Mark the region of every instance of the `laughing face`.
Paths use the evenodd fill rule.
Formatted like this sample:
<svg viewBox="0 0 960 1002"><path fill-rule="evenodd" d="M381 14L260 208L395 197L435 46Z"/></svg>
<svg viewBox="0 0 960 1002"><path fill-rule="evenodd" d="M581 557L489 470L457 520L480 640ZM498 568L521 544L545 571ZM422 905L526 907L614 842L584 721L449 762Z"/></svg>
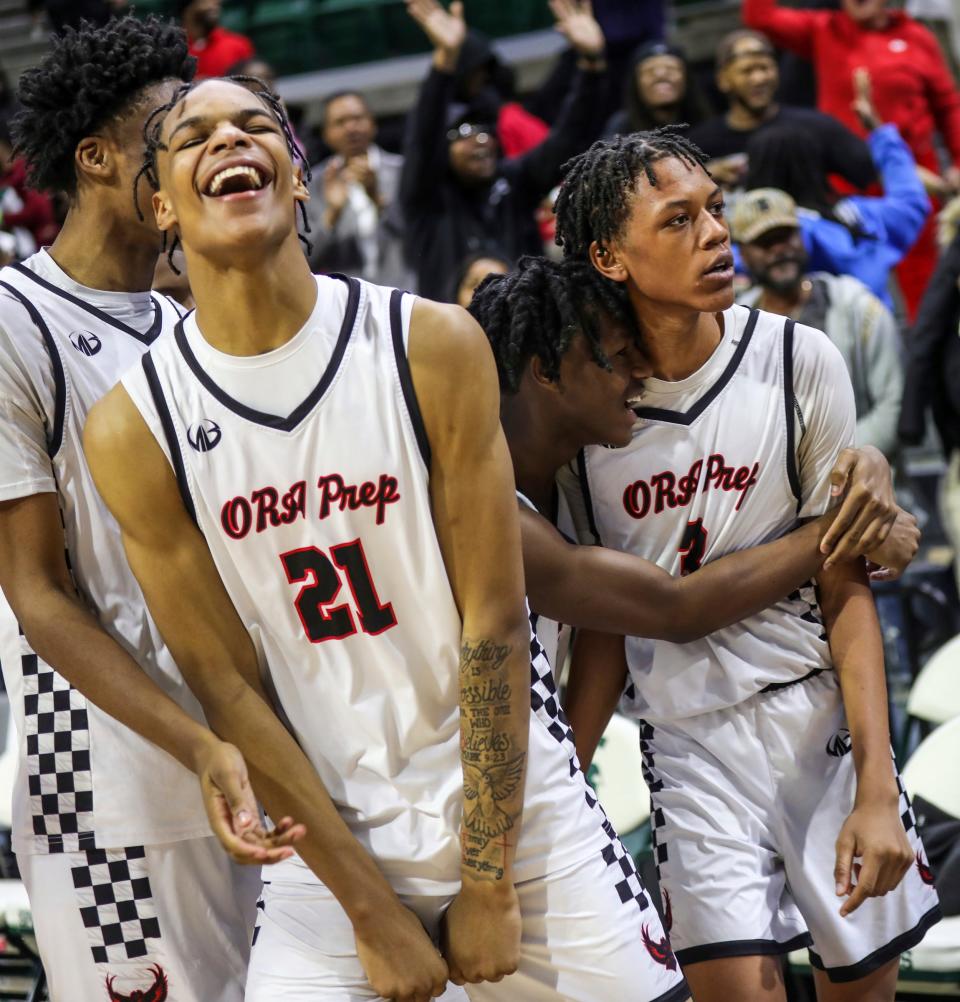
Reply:
<svg viewBox="0 0 960 1002"><path fill-rule="evenodd" d="M295 203L309 197L298 170L293 165L284 133L270 107L259 97L243 86L221 80L210 80L190 91L168 114L163 122L157 160L159 189L152 198L159 229L179 233L189 259L192 252L224 265L247 253L259 256L287 240L296 240Z"/></svg>

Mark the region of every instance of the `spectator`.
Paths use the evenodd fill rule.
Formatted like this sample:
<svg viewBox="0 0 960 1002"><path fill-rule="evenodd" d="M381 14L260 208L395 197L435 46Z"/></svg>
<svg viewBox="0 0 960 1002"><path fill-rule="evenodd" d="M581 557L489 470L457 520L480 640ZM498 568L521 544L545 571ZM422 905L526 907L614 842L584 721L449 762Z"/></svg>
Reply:
<svg viewBox="0 0 960 1002"><path fill-rule="evenodd" d="M495 248L491 247L470 254L461 263L454 275L448 300L466 308L470 305L475 290L487 276L507 274L511 268L511 262Z"/></svg>
<svg viewBox="0 0 960 1002"><path fill-rule="evenodd" d="M833 115L862 135L864 130L853 108L855 98L854 71L866 68L874 83L876 105L881 118L896 125L920 166L938 176L941 171L933 137L939 131L951 159L940 184L944 191L960 191L960 96L933 33L901 11L887 9L887 0L841 0L839 11L787 9L776 0L743 0L743 18L748 25L766 32L774 42L813 61L818 83L818 104L821 110ZM932 219L898 270L900 285L912 319L936 261L936 242Z"/></svg>
<svg viewBox="0 0 960 1002"><path fill-rule="evenodd" d="M762 129L751 140L748 147L750 163L746 188L777 188L786 191L804 211L799 217L812 269L854 275L889 307L893 305L888 286L891 269L904 257L920 233L931 208L909 149L893 124L881 125L871 102L868 74L858 75L858 112L869 129L868 143L883 181L884 196L851 196L838 201L825 184L825 152L817 137L789 128Z"/></svg>
<svg viewBox="0 0 960 1002"><path fill-rule="evenodd" d="M652 130L664 125L696 125L708 116L709 110L692 74L684 52L678 46L660 41L651 41L637 48L625 79L623 107L610 117L603 132L606 137L624 133Z"/></svg>
<svg viewBox="0 0 960 1002"><path fill-rule="evenodd" d="M188 37L190 54L197 59L196 78L224 76L235 63L254 57L254 47L250 39L219 26L222 0L178 0L177 7L180 20Z"/></svg>
<svg viewBox="0 0 960 1002"><path fill-rule="evenodd" d="M876 171L867 145L834 118L812 109L789 106L778 103L779 73L773 49L767 38L758 32L740 29L725 36L718 46L716 57L716 79L718 88L726 97L729 107L726 113L709 119L690 131L690 139L711 158L708 166L716 181L733 189L742 183L747 170L747 146L753 136L765 129L773 127L791 128L817 139L824 152L824 186L827 174L836 174L846 178L855 188L865 188L876 180Z"/></svg>
<svg viewBox="0 0 960 1002"><path fill-rule="evenodd" d="M843 355L854 389L857 421L856 438L857 446L874 445L892 462L896 451L898 419L903 388L903 377L896 325L891 313L864 284L852 277L809 271L795 202L784 192L774 189L755 189L742 197L732 213L731 232L755 285L738 296L739 303L793 318L802 324L825 331Z"/></svg>
<svg viewBox="0 0 960 1002"><path fill-rule="evenodd" d="M542 250L533 212L558 179L561 164L590 143L597 129L593 107L605 84L604 42L602 33L584 1L554 0L553 9L560 12L559 27L580 55L579 69L562 111L548 137L533 150L510 161L500 160L491 122L473 121L466 110L453 106L454 72L466 32L462 3L454 2L447 13L435 0L407 0L408 10L434 45L433 64L409 117L400 194L406 220L408 261L417 271L419 292L426 297L441 298L448 292L454 269L467 254L495 241L513 258Z"/></svg>
<svg viewBox="0 0 960 1002"><path fill-rule="evenodd" d="M36 250L53 242L58 230L54 217L53 205L49 197L27 185L27 168L24 159L15 158L9 128L6 122L0 121L0 227L17 238L17 257L25 257Z"/></svg>
<svg viewBox="0 0 960 1002"><path fill-rule="evenodd" d="M323 104L323 140L334 153L314 167L310 201L307 205L313 248L308 258L314 271L353 273L376 284L409 288L411 277L403 259L403 230L397 198L403 159L380 148L375 142L376 124L364 97L357 92L343 91L327 97Z"/></svg>
<svg viewBox="0 0 960 1002"><path fill-rule="evenodd" d="M899 426L900 441L909 445L920 444L925 436L927 410L930 408L949 466L941 482L940 495L941 519L956 553L960 555L960 227L960 197L944 209L941 215L941 233L944 251L920 305L907 350L906 382ZM960 584L960 559L955 559L955 570Z"/></svg>

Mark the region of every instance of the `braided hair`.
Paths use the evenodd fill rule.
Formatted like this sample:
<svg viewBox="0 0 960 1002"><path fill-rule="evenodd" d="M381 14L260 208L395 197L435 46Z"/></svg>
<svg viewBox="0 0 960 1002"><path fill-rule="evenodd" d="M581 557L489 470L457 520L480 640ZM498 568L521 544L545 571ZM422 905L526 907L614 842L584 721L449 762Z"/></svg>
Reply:
<svg viewBox="0 0 960 1002"><path fill-rule="evenodd" d="M177 89L167 103L154 109L144 122L144 158L133 184L133 200L138 216L143 219L137 195L140 180L144 178L155 192L160 188L157 164L157 153L168 150L161 138L164 124L168 115L203 80L186 83ZM280 127L292 161L300 163L304 168L304 178L308 184L312 179L312 173L307 159L296 140L280 97L260 78L246 75L237 75L221 79L244 87L263 101ZM181 273L173 262L173 256L181 241L177 234L168 245L167 233L163 233L163 246L170 267L177 275ZM311 232L305 204L297 202L306 234ZM313 244L303 235L298 232L298 237L304 244L309 255Z"/></svg>
<svg viewBox="0 0 960 1002"><path fill-rule="evenodd" d="M555 205L556 221L556 242L563 247L565 255L586 258L592 241L596 241L602 246L621 236L630 210L630 198L641 175L645 176L651 186L658 185L653 166L662 159L677 158L693 168L705 169L706 155L674 126L666 126L656 130L623 135L595 142L587 151L568 161L562 168L564 177Z"/></svg>
<svg viewBox="0 0 960 1002"><path fill-rule="evenodd" d="M510 394L518 392L525 367L531 358L538 357L548 378L555 381L559 379L561 361L578 332L585 336L595 363L608 370L612 367L601 346L600 319L606 315L630 329L636 328L626 291L622 285L605 278L585 260L568 258L556 263L542 257L525 256L520 260L515 270L508 274L487 276L475 291L469 310L485 332L494 352L501 390Z"/></svg>
<svg viewBox="0 0 960 1002"><path fill-rule="evenodd" d="M181 28L153 16L143 19L125 15L99 28L83 21L78 29L69 28L51 37L51 49L38 66L24 72L20 79L18 96L23 110L13 119L12 130L17 151L26 158L31 186L45 191L65 191L72 199L78 187L73 157L79 141L135 108L145 89L170 79L187 81L192 78L196 62L188 53L187 39Z"/></svg>

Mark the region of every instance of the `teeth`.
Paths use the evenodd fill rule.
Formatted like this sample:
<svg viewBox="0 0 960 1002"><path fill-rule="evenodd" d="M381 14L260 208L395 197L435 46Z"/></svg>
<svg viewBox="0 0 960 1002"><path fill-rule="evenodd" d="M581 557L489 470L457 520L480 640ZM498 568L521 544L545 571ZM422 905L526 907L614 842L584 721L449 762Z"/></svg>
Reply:
<svg viewBox="0 0 960 1002"><path fill-rule="evenodd" d="M253 166L241 165L227 168L217 173L211 181L208 187L208 194L212 196L218 195L225 181L231 177L243 175L249 177L258 190L264 185L260 172Z"/></svg>

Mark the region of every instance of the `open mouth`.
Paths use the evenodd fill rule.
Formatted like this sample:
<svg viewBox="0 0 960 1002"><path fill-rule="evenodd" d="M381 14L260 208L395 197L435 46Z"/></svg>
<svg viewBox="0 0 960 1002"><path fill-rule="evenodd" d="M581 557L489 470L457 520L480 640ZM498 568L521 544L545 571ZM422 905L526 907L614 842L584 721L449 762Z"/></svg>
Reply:
<svg viewBox="0 0 960 1002"><path fill-rule="evenodd" d="M265 186L267 179L259 169L251 165L237 165L222 169L213 176L207 186L204 194L211 197L219 197L227 195L259 191Z"/></svg>
<svg viewBox="0 0 960 1002"><path fill-rule="evenodd" d="M733 268L733 259L731 255L727 254L722 256L708 269L703 273L705 276L720 275L724 275Z"/></svg>

